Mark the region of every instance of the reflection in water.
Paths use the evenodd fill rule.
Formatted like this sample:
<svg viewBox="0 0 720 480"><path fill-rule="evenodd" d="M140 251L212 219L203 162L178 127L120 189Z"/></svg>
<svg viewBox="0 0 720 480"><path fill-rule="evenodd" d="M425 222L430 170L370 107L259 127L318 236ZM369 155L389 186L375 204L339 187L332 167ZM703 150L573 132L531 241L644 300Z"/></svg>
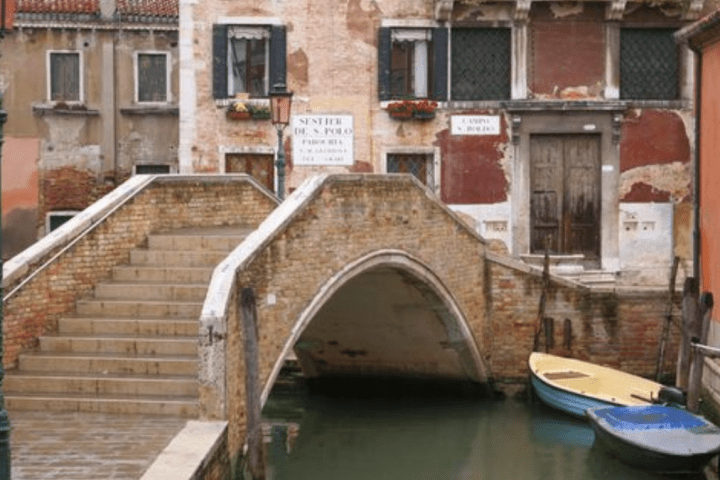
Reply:
<svg viewBox="0 0 720 480"><path fill-rule="evenodd" d="M594 434L588 424L539 405L508 399L500 401L469 399L410 399L406 398L336 399L317 396L294 397L295 402L279 401L271 396L264 414L271 427L267 428L267 480L276 480L461 479L528 479L556 480L623 479L632 480L665 478L629 467L610 457L594 444Z"/></svg>

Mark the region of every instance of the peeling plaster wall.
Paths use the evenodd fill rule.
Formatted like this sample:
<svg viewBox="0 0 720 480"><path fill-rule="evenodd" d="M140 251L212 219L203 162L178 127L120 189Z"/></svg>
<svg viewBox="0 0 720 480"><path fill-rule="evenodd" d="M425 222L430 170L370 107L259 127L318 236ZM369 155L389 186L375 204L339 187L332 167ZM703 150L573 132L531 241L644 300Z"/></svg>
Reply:
<svg viewBox="0 0 720 480"><path fill-rule="evenodd" d="M142 30L87 29L68 23L68 28L35 27L8 31L2 45L0 60L0 83L7 87L4 97L4 106L8 113L5 133L6 137L37 141L36 153L24 157L23 161L32 164L36 170L32 228L27 228L25 246L44 233L45 213L54 210L63 210L69 202L79 211L133 173L133 165L140 163L161 163L177 165L178 124L177 111L173 114L172 106L154 106L155 112L135 103L135 56L137 52L169 52L171 103L179 98L177 33ZM49 100L47 66L48 51L80 51L82 92L81 105L73 110L60 108ZM28 72L34 72L34 81L28 81ZM44 191L50 185L56 185L52 191ZM30 239L29 230L37 232ZM67 200L77 193L77 199Z"/></svg>
<svg viewBox="0 0 720 480"><path fill-rule="evenodd" d="M260 2L207 0L198 3L182 0L181 31L183 83L194 100L182 99L180 167L199 172L224 172L223 156L226 151L276 151L277 135L269 122L226 120L224 102L212 99L211 30L215 22L262 22L287 26L288 88L294 92L292 114L350 114L354 121L354 163L349 166L297 166L292 159L293 134L285 129L286 185L290 192L314 173L386 172L386 156L391 153L432 153L435 163L435 192L449 205L461 213L486 237L501 241L512 254L527 254L530 211L528 142L517 140L525 118L547 111L543 126L534 125L532 134L597 134L602 136L603 230L601 234L602 268L615 274L620 265L660 272L648 281L664 285L672 252L686 257L691 222L674 223L689 198L691 182L692 120L690 102L653 102L640 108L607 106L623 102L606 96L618 91L608 66L616 45L609 37L604 4L551 2L533 3L527 20L516 20L514 3L490 4L480 1L454 1L451 25L512 28L514 44L512 99L501 102L451 102L441 104L433 121L400 121L390 118L378 96L378 30L379 26L436 27L447 25L434 19L435 1L386 0L344 0L340 2L269 0ZM666 238L656 241L647 265L635 265L640 243L622 233L621 202L635 208L642 221L658 221ZM495 115L501 122L500 135L458 136L451 133L452 117L462 115ZM679 19L676 9L631 6L624 21L667 25ZM586 125L563 126L572 115L589 119ZM683 85L690 81L691 75L682 78ZM603 131L592 130L603 122Z"/></svg>

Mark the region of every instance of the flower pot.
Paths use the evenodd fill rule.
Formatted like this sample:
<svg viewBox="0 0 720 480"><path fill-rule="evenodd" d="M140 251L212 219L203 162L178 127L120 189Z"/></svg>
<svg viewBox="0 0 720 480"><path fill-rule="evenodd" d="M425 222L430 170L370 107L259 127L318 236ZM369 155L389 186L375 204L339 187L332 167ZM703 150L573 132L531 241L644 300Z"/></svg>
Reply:
<svg viewBox="0 0 720 480"><path fill-rule="evenodd" d="M416 119L421 120L427 120L434 119L435 117L435 112L414 111L412 116Z"/></svg>
<svg viewBox="0 0 720 480"><path fill-rule="evenodd" d="M398 111L394 112L389 110L389 114L391 118L403 120L404 119L408 119L412 118L413 114L412 112L408 111Z"/></svg>
<svg viewBox="0 0 720 480"><path fill-rule="evenodd" d="M234 120L248 119L251 118L251 113L247 111L228 111L227 114L227 118Z"/></svg>

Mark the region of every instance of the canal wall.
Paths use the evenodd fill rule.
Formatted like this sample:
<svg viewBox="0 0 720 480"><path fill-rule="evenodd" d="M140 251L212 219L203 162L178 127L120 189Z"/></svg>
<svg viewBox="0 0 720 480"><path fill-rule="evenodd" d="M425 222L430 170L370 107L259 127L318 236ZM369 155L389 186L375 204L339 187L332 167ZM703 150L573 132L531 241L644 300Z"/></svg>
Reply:
<svg viewBox="0 0 720 480"><path fill-rule="evenodd" d="M545 322L538 322L538 312L543 286L542 271L504 256L488 253L486 265L486 315L488 332L481 350L487 353L492 373L499 387L524 384L528 374L527 359L533 348L538 331L538 350L601 364L646 377L655 377L658 359L658 347L669 305L669 291L656 288L589 288L559 277L550 275L546 291ZM667 381L674 377L680 337L679 322L681 294L677 293L673 297L672 310L674 320L670 330L662 370Z"/></svg>

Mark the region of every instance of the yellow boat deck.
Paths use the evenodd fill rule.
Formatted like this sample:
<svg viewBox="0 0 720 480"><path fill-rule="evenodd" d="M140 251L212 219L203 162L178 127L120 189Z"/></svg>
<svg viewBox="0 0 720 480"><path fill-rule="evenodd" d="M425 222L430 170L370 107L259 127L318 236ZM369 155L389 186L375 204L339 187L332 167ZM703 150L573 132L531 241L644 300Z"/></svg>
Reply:
<svg viewBox="0 0 720 480"><path fill-rule="evenodd" d="M578 360L540 353L532 353L529 360L529 365L533 374L551 386L574 393L592 397L605 401L623 405L645 405L657 398L662 385L647 379L610 368Z"/></svg>

